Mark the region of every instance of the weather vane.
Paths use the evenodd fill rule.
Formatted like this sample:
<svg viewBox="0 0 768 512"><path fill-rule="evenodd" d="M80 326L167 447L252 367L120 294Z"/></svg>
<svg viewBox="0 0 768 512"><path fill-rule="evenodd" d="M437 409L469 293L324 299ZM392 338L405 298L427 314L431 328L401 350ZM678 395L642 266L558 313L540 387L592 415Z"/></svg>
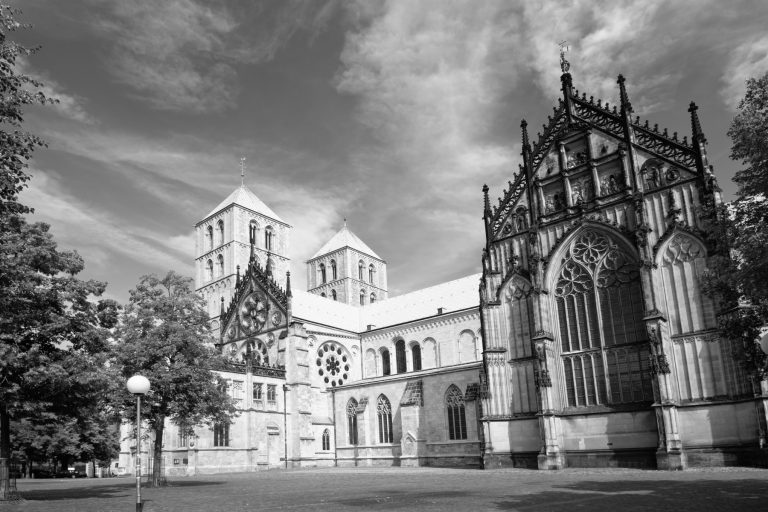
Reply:
<svg viewBox="0 0 768 512"><path fill-rule="evenodd" d="M567 73L570 68L570 63L566 60L565 55L569 50L569 46L567 41L563 40L558 44L560 49L560 63L561 69L563 73Z"/></svg>
<svg viewBox="0 0 768 512"><path fill-rule="evenodd" d="M241 179L241 185L244 185L245 167L246 158L245 157L241 157L240 161Z"/></svg>

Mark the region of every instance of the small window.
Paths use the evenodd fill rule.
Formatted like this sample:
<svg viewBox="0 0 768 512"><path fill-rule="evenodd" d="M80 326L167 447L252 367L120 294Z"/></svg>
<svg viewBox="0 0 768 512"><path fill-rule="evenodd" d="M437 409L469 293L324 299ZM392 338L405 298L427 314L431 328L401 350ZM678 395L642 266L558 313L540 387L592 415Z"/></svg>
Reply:
<svg viewBox="0 0 768 512"><path fill-rule="evenodd" d="M212 225L207 227L206 241L207 249L212 251L213 247L213 229Z"/></svg>
<svg viewBox="0 0 768 512"><path fill-rule="evenodd" d="M377 415L378 423L379 443L393 443L392 418L391 405L388 399L384 395L380 395L377 401Z"/></svg>
<svg viewBox="0 0 768 512"><path fill-rule="evenodd" d="M326 293L325 292L321 292L321 297L326 297Z"/></svg>
<svg viewBox="0 0 768 512"><path fill-rule="evenodd" d="M374 282L375 268L373 264L370 264L368 269L369 277L369 283L373 284Z"/></svg>
<svg viewBox="0 0 768 512"><path fill-rule="evenodd" d="M381 350L382 366L382 375L390 375L391 373L390 358L390 354L388 349L385 348Z"/></svg>
<svg viewBox="0 0 768 512"><path fill-rule="evenodd" d="M276 385L268 385L267 388L267 400L270 402L275 402L276 400Z"/></svg>
<svg viewBox="0 0 768 512"><path fill-rule="evenodd" d="M326 277L326 267L324 263L320 263L319 267L320 271L320 276L322 285L323 284L325 284L327 280Z"/></svg>
<svg viewBox="0 0 768 512"><path fill-rule="evenodd" d="M331 260L330 265L331 263L332 279L335 280L337 279L337 265L335 260Z"/></svg>
<svg viewBox="0 0 768 512"><path fill-rule="evenodd" d="M346 411L348 423L347 422L348 432L348 441L350 445L357 445L358 443L357 409L358 405L357 401L351 398L348 402Z"/></svg>
<svg viewBox="0 0 768 512"><path fill-rule="evenodd" d="M219 220L217 224L218 240L218 245L222 245L224 242L224 222L223 220Z"/></svg>
<svg viewBox="0 0 768 512"><path fill-rule="evenodd" d="M421 352L420 344L416 343L411 348L412 353L413 369L414 371L418 371L422 369Z"/></svg>
<svg viewBox="0 0 768 512"><path fill-rule="evenodd" d="M262 384L260 383L253 383L253 400L256 401L262 401L263 399L263 391Z"/></svg>
<svg viewBox="0 0 768 512"><path fill-rule="evenodd" d="M364 278L364 263L361 259L358 264L358 271L359 279L361 282Z"/></svg>
<svg viewBox="0 0 768 512"><path fill-rule="evenodd" d="M376 299L376 297L374 293L371 293L370 296L370 302L371 304L375 303Z"/></svg>
<svg viewBox="0 0 768 512"><path fill-rule="evenodd" d="M188 427L183 424L178 426L177 447L183 448L188 446Z"/></svg>
<svg viewBox="0 0 768 512"><path fill-rule="evenodd" d="M206 264L206 280L210 281L211 280L213 279L213 261L209 259Z"/></svg>
<svg viewBox="0 0 768 512"><path fill-rule="evenodd" d="M224 258L222 254L217 255L217 276L221 278L224 274Z"/></svg>
<svg viewBox="0 0 768 512"><path fill-rule="evenodd" d="M363 290L361 290L359 295L359 299L360 305L364 305L365 303L365 291Z"/></svg>
<svg viewBox="0 0 768 512"><path fill-rule="evenodd" d="M273 241L274 236L273 229L271 226L269 226L265 228L265 250L270 251L274 250L273 249L273 245L274 239Z"/></svg>
<svg viewBox="0 0 768 512"><path fill-rule="evenodd" d="M216 423L213 428L214 438L214 447L229 447L229 423Z"/></svg>
<svg viewBox="0 0 768 512"><path fill-rule="evenodd" d="M327 428L323 431L322 438L322 450L325 451L329 451L330 449L330 434L328 429Z"/></svg>
<svg viewBox="0 0 768 512"><path fill-rule="evenodd" d="M332 299L335 301L336 299L337 301L337 294L336 290L331 290Z"/></svg>
<svg viewBox="0 0 768 512"><path fill-rule="evenodd" d="M405 343L402 339L397 341L395 345L396 351L396 365L397 373L404 373L407 371L406 364L406 358Z"/></svg>

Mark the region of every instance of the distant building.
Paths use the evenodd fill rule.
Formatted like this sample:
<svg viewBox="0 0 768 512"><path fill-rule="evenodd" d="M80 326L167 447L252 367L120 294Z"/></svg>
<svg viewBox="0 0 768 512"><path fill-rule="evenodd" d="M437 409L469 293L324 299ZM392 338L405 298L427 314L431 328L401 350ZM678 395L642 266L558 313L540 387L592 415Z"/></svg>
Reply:
<svg viewBox="0 0 768 512"><path fill-rule="evenodd" d="M694 465L766 464L766 397L737 361L739 348L720 335L713 301L700 292L699 279L709 253L701 207L720 203L695 105L691 104L692 141L634 120L623 78L619 77L620 104L611 108L573 90L571 74L563 72L563 97L535 144L531 144L523 121L522 164L497 206L492 207L485 187L483 273L389 298L386 262L345 225L307 263L308 292L293 290L288 272L290 227L243 184L196 225L196 288L206 299L221 349L230 356L230 367L221 371L241 412L232 424L199 429L189 438L169 423L164 441L168 474L245 471L287 466L376 465L513 466L555 469L570 466L631 466L679 469ZM133 467L127 447L120 466Z"/></svg>

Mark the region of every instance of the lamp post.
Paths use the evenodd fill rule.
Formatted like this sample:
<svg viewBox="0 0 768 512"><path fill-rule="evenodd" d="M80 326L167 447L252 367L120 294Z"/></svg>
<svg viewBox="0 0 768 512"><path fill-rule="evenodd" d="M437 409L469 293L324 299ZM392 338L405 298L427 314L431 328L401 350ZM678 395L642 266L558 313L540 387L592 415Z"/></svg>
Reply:
<svg viewBox="0 0 768 512"><path fill-rule="evenodd" d="M136 467L135 471L136 479L136 512L142 512L143 505L141 499L141 457L140 453L141 427L141 396L147 393L150 388L150 382L146 377L139 375L135 375L128 379L126 385L129 392L135 395L137 402L136 425Z"/></svg>

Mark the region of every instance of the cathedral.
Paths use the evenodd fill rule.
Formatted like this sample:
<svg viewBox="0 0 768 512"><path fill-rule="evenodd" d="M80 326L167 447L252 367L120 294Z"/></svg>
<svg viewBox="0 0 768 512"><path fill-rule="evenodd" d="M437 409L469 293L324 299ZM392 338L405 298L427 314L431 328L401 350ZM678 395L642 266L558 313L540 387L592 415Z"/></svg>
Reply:
<svg viewBox="0 0 768 512"><path fill-rule="evenodd" d="M681 138L635 117L622 75L618 78L619 104L612 106L576 90L563 58L562 96L533 144L523 120L521 166L496 204L491 205L488 186L484 186L483 222L482 273L390 298L386 261L345 225L306 262L308 291L293 289L289 269L291 226L243 184L196 224L196 288L207 303L217 344L230 361L220 371L240 412L232 423L198 428L191 437L170 423L163 438L166 474L177 475L310 466L414 466L519 467L545 469L600 466L676 469L705 465L767 465L768 386L745 371L739 362L739 347L719 333L715 303L699 289L708 254L706 209L721 202L695 103L689 106L692 134ZM120 465L130 469L131 452L125 448Z"/></svg>

